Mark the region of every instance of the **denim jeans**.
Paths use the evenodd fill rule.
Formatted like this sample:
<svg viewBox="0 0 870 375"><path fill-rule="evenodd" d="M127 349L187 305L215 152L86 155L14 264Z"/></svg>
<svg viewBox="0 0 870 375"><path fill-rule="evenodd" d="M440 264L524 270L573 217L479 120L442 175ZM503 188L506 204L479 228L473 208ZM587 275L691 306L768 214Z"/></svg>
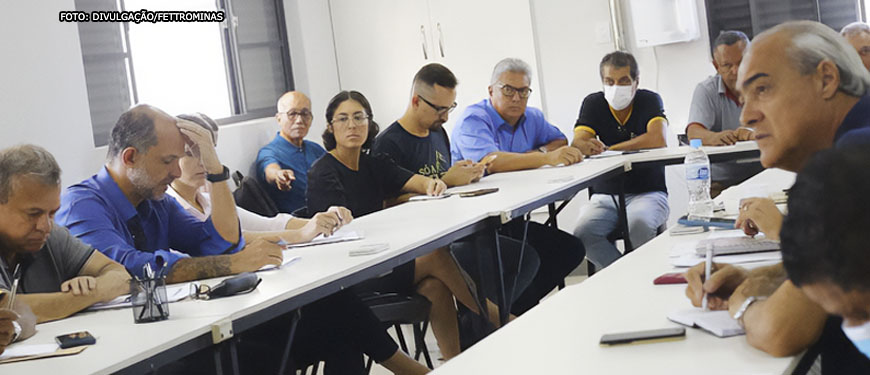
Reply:
<svg viewBox="0 0 870 375"><path fill-rule="evenodd" d="M606 267L622 255L616 247L607 237L613 232L619 228L619 212L614 201L615 196L603 194L594 194L586 206L581 207L579 224L574 231L574 235L582 241L587 253L587 258L600 268ZM630 239L633 247L637 248L656 236L658 228L666 222L669 215L668 197L666 193L657 191L638 194L626 194L627 216Z"/></svg>

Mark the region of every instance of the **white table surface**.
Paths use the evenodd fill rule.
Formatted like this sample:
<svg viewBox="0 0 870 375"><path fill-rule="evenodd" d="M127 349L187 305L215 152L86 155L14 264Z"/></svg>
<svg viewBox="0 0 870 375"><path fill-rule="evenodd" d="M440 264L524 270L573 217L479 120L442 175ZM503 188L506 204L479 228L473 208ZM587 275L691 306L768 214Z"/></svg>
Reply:
<svg viewBox="0 0 870 375"><path fill-rule="evenodd" d="M775 358L748 345L744 336L721 339L696 329L687 329L686 339L682 341L609 347L598 346L602 334L679 326L665 319L668 313L691 306L684 293L685 285L653 285L653 280L661 274L675 271L668 263L668 252L677 242L704 239L708 234L676 236L664 233L580 284L569 286L436 370L434 374L581 374L777 374L790 373L798 358ZM770 169L743 184L779 184L786 188L793 183L793 173Z"/></svg>
<svg viewBox="0 0 870 375"><path fill-rule="evenodd" d="M464 191L499 186L500 192L472 198L451 197L440 200L408 203L356 219L348 228L365 232L365 240L294 249L294 253L303 256L301 260L284 269L260 273L263 281L255 291L245 295L211 301L184 301L170 305L170 317L167 321L145 324L132 324L132 311L127 309L80 313L64 320L37 325L37 335L19 344L38 344L51 343L57 335L87 330L97 337L97 344L78 355L0 365L0 372L14 374L46 374L59 370L69 373L108 374L137 363L209 332L215 323L244 317L286 300L308 293L319 287L393 260L417 249L421 246L491 217L508 213L507 218L519 216L515 211L541 201L541 197L569 191L604 174L624 169L637 157L645 161L672 158L688 151L675 148L638 154L584 161L576 165L490 175L472 185L452 189L452 191ZM391 249L375 255L350 257L348 251L366 243L388 243ZM732 149L722 148L721 152L741 151L755 147L753 143ZM206 284L215 284L219 280L209 280Z"/></svg>

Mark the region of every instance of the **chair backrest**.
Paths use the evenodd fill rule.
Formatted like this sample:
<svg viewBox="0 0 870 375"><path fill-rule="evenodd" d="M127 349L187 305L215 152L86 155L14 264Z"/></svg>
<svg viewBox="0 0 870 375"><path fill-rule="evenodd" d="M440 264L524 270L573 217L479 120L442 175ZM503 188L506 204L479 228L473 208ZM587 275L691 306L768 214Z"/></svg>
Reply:
<svg viewBox="0 0 870 375"><path fill-rule="evenodd" d="M236 204L240 207L263 216L272 217L276 216L279 212L277 206L272 200L263 186L257 179L251 176L242 177L240 186L233 193ZM238 176L242 175L237 171Z"/></svg>

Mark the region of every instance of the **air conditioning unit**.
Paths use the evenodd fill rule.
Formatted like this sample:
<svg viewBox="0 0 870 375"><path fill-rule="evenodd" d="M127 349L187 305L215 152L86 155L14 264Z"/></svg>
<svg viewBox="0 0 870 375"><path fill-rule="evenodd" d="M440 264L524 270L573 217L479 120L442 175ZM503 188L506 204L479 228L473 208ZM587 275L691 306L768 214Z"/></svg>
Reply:
<svg viewBox="0 0 870 375"><path fill-rule="evenodd" d="M696 0L629 0L634 39L638 47L650 47L660 45L692 41L699 37L699 26L697 16Z"/></svg>

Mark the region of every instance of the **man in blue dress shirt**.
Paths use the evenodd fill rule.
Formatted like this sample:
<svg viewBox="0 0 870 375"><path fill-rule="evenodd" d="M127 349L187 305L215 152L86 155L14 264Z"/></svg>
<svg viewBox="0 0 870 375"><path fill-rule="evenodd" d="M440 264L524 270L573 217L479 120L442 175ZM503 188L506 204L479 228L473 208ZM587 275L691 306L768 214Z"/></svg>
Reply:
<svg viewBox="0 0 870 375"><path fill-rule="evenodd" d="M546 121L542 113L539 109L526 106L531 92L531 69L527 63L515 58L508 58L499 62L494 69L489 88L490 98L469 106L458 119L451 138L451 152L453 164L463 160L480 161L486 156L497 155L488 169L490 173L538 168L545 165L573 164L582 160L583 156L579 150L568 146L567 138L558 128Z"/></svg>
<svg viewBox="0 0 870 375"><path fill-rule="evenodd" d="M526 106L532 91L530 87L532 74L530 66L523 61L515 58L506 58L497 63L493 71L489 88L490 98L469 106L459 118L453 131L450 150L453 164L465 160L491 162L487 170L491 173L537 168L546 165L569 165L581 161L583 156L579 149L569 146L565 135L557 128L545 120L542 111ZM521 314L531 308L561 280L577 267L585 257L585 250L582 243L575 237L556 228L529 221L527 229L522 219L515 219L502 227L500 234L519 240L526 240L538 253L540 260L539 269L532 283L513 306L513 313Z"/></svg>
<svg viewBox="0 0 870 375"><path fill-rule="evenodd" d="M295 210L305 206L305 194L307 190L307 179L308 171L312 164L327 152L318 144L304 139L310 128L313 117L311 110L311 102L307 96L299 92L289 92L281 96L277 104L278 111L276 118L280 126L280 130L273 140L259 151L256 162L256 168L259 181L263 183L270 197L278 207L279 212L291 213Z"/></svg>
<svg viewBox="0 0 870 375"><path fill-rule="evenodd" d="M260 239L246 246L240 232L234 201L225 180L229 177L228 169L219 163L210 135L206 130L195 124L177 119L154 107L139 105L122 114L112 131L106 165L94 176L68 188L63 195L56 221L69 229L72 234L126 267L131 274L143 277L143 268L147 263L155 270L163 270L167 275L167 283L214 277L256 270L267 264L281 265L282 255L279 245ZM189 214L172 198L165 196L166 187L180 175L179 160L187 151L200 155L207 170L209 180L213 182L211 194L212 216L203 223Z"/></svg>

